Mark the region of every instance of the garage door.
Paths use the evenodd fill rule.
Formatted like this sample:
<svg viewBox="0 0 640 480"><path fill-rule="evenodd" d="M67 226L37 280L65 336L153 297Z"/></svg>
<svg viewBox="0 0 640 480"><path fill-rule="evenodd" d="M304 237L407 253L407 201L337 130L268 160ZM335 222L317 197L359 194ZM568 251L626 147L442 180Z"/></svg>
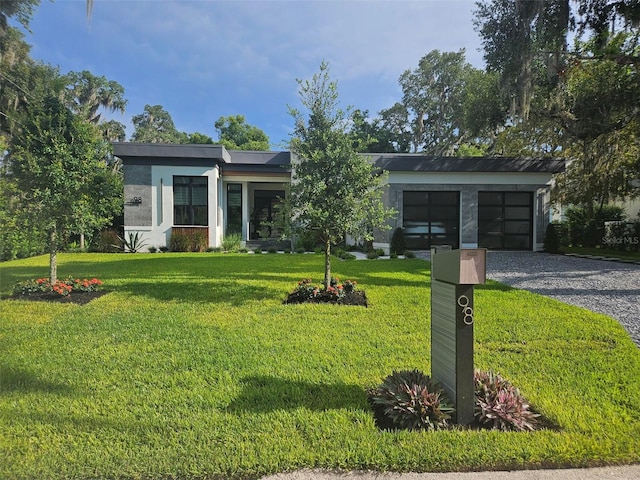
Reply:
<svg viewBox="0 0 640 480"><path fill-rule="evenodd" d="M531 192L479 192L478 203L478 246L493 249L526 250L532 250L533 224L533 196Z"/></svg>
<svg viewBox="0 0 640 480"><path fill-rule="evenodd" d="M451 245L454 249L459 247L459 218L460 214L459 201L459 192L451 191L441 192L403 191L403 224L407 248L414 250L428 250L433 245Z"/></svg>

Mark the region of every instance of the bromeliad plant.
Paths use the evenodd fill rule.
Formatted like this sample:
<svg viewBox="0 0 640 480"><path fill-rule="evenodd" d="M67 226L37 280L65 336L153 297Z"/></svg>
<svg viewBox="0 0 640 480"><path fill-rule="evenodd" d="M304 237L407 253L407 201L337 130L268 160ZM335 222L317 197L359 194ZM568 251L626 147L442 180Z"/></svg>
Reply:
<svg viewBox="0 0 640 480"><path fill-rule="evenodd" d="M24 296L37 295L68 296L74 291L81 292L91 292L96 291L104 283L97 278L85 279L74 278L70 276L67 280L58 280L52 284L48 278L30 279L19 283L14 286L13 293L15 297Z"/></svg>
<svg viewBox="0 0 640 480"><path fill-rule="evenodd" d="M498 374L490 371L475 370L474 374L475 388L475 416L480 424L492 429L504 431L533 431L537 428L539 414L534 413L525 399L514 386Z"/></svg>
<svg viewBox="0 0 640 480"><path fill-rule="evenodd" d="M419 370L411 370L395 371L383 380L382 384L376 388L369 391L369 400L374 408L378 409L383 416L391 422L394 428L414 430L432 430L445 429L450 426L449 422L454 409L441 386Z"/></svg>
<svg viewBox="0 0 640 480"><path fill-rule="evenodd" d="M420 371L414 369L394 372L383 380L382 385L368 391L368 397L376 415L376 421L381 428L390 428L416 430L428 430L445 429L451 426L450 421L454 408L449 399L438 383ZM538 414L533 411L518 389L498 374L488 371L474 370L475 392L475 415L478 427L507 431L533 431L539 427Z"/></svg>

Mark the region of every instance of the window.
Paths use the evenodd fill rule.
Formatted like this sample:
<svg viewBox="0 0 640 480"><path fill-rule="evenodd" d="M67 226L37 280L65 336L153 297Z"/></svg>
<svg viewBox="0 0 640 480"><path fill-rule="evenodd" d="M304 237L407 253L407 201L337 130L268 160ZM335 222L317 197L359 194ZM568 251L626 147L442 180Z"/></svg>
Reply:
<svg viewBox="0 0 640 480"><path fill-rule="evenodd" d="M478 201L478 242L481 247L496 249L528 250L532 248L532 192L479 192Z"/></svg>
<svg viewBox="0 0 640 480"><path fill-rule="evenodd" d="M226 234L242 234L242 184L227 184L227 223Z"/></svg>
<svg viewBox="0 0 640 480"><path fill-rule="evenodd" d="M181 225L204 226L208 226L208 177L201 177L174 176L173 181L174 203L174 225Z"/></svg>

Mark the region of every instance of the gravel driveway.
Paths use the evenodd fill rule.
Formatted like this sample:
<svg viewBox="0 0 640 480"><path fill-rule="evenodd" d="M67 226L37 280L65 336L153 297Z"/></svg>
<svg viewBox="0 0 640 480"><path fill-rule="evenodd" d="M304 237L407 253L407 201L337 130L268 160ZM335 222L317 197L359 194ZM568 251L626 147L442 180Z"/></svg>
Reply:
<svg viewBox="0 0 640 480"><path fill-rule="evenodd" d="M527 290L613 317L619 321L630 335L633 341L640 347L640 265L619 262L532 252L514 252L488 251L487 256L487 277L514 287Z"/></svg>

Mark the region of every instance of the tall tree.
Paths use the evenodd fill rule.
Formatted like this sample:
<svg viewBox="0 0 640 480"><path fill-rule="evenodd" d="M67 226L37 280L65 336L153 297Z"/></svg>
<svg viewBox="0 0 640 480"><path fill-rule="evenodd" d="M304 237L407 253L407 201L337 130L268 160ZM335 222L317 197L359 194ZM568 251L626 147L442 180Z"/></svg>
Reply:
<svg viewBox="0 0 640 480"><path fill-rule="evenodd" d="M378 174L368 159L357 154L348 131L347 114L338 108L338 97L337 82L330 80L328 63L323 62L318 73L314 74L311 80L298 80L300 101L306 110L306 115L296 109L289 108L295 124L290 146L297 159L293 162L292 180L288 200L287 217L292 219L291 230L296 231L317 231L323 242L325 258L324 287L329 287L331 279L331 245L348 234L358 238L371 239L374 227L383 228L384 223L394 212L384 207L382 200L385 176Z"/></svg>
<svg viewBox="0 0 640 480"><path fill-rule="evenodd" d="M40 3L40 0L3 0L0 4L0 36L8 27L8 18L14 18L26 29L28 29L34 8Z"/></svg>
<svg viewBox="0 0 640 480"><path fill-rule="evenodd" d="M124 87L115 81L109 80L103 76L96 76L87 70L80 72L70 72L63 77L67 85L65 97L71 110L82 118L97 125L101 119L101 115L100 108L110 112L116 112L124 113L127 101L124 97Z"/></svg>
<svg viewBox="0 0 640 480"><path fill-rule="evenodd" d="M199 132L195 132L193 133L185 134L185 143L190 144L214 144L213 139L207 135L203 134Z"/></svg>
<svg viewBox="0 0 640 480"><path fill-rule="evenodd" d="M233 150L246 150L269 151L269 137L259 128L247 123L244 115L234 115L236 116L220 117L214 124L215 128L219 135L218 143L222 144L225 148Z"/></svg>
<svg viewBox="0 0 640 480"><path fill-rule="evenodd" d="M640 176L638 139L640 118L640 73L637 67L605 58L596 60L586 59L575 62L567 71L563 88L557 91L552 103L551 115L561 127L565 138L565 151L573 156L573 161L561 180L564 187L562 198L565 202L586 205L589 219L594 217L594 202L601 206L614 199L636 196L640 193L633 183Z"/></svg>
<svg viewBox="0 0 640 480"><path fill-rule="evenodd" d="M486 0L478 4L477 27L482 37L488 67L501 75L502 83L511 99L512 126L503 131L498 142L505 149L525 155L560 154L571 160L567 171L558 178L558 196L562 201L585 205L589 218L594 218L594 204L602 206L612 199L639 194L631 179L638 177L637 140L640 130L639 30L640 4L637 0L574 0L573 17L567 0L531 1ZM567 51L566 40L568 32L575 34L573 50Z"/></svg>
<svg viewBox="0 0 640 480"><path fill-rule="evenodd" d="M544 84L554 85L563 67L563 55L566 50L566 36L570 23L570 15L569 0L484 0L477 3L475 26L481 37L484 51L484 57L489 71L500 72L502 88L510 102L509 111L513 124L529 117L531 103L537 86Z"/></svg>
<svg viewBox="0 0 640 480"><path fill-rule="evenodd" d="M462 135L463 98L466 72L472 68L465 60L464 50L457 52L442 52L434 50L420 59L417 69L404 71L399 80L403 93L402 103L410 114L413 128L412 149L433 155L453 155Z"/></svg>
<svg viewBox="0 0 640 480"><path fill-rule="evenodd" d="M67 235L73 232L86 232L89 228L98 229L107 224L117 207L121 184L118 177L107 168L105 161L108 151L108 145L101 137L96 127L74 115L64 104L59 96L49 94L40 99L33 99L26 109L26 115L21 120L21 131L12 138L7 157L7 172L9 181L14 182L23 205L28 205L31 218L47 232L49 242L50 264L50 280L53 284L57 279L57 253Z"/></svg>
<svg viewBox="0 0 640 480"><path fill-rule="evenodd" d="M368 110L363 110L356 109L351 114L349 134L352 138L353 144L356 151L364 153L386 153L407 152L409 148L410 136L410 132L407 131L401 132L396 131L392 122L394 120L393 113L386 114L387 111L381 112L382 117L370 119ZM405 108L405 115L402 116L402 129L408 128L408 121ZM406 137L402 138L403 132L406 132Z"/></svg>
<svg viewBox="0 0 640 480"><path fill-rule="evenodd" d="M412 140L413 136L412 129L407 108L404 104L397 102L392 106L379 112L380 120L381 130L389 136L387 141L391 146L391 153L396 152L407 153L411 151Z"/></svg>
<svg viewBox="0 0 640 480"><path fill-rule="evenodd" d="M98 127L102 134L105 139L110 142L125 142L126 136L125 125L120 122L113 120L99 122Z"/></svg>
<svg viewBox="0 0 640 480"><path fill-rule="evenodd" d="M150 106L152 105L145 105L143 114L133 116L132 121L135 129L131 140L136 142L157 143L183 143L181 134L176 128L170 114L160 105Z"/></svg>

